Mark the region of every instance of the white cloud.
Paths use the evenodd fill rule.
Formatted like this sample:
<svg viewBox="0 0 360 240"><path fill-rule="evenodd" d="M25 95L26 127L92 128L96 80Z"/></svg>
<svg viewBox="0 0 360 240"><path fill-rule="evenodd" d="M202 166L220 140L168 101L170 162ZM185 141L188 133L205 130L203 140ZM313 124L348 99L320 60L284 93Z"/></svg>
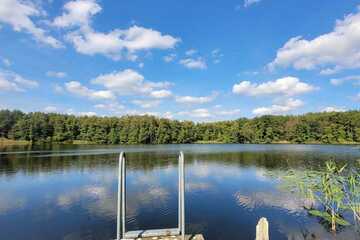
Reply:
<svg viewBox="0 0 360 240"><path fill-rule="evenodd" d="M355 75L353 76L349 76L341 78L335 78L330 80L330 83L333 85L337 86L341 85L346 82L350 81L354 81L356 85L360 85L360 75Z"/></svg>
<svg viewBox="0 0 360 240"><path fill-rule="evenodd" d="M353 96L353 100L357 102L360 102L360 93L358 93L354 98Z"/></svg>
<svg viewBox="0 0 360 240"><path fill-rule="evenodd" d="M196 58L198 59L189 58L183 59L178 62L187 68L192 69L206 69L207 67L207 65L204 59L200 57Z"/></svg>
<svg viewBox="0 0 360 240"><path fill-rule="evenodd" d="M98 114L95 112L90 112L92 111L88 112L78 112L77 115L81 116L85 116L92 117L90 116L95 116Z"/></svg>
<svg viewBox="0 0 360 240"><path fill-rule="evenodd" d="M102 54L115 60L118 60L125 56L128 60L136 60L137 56L135 54L137 51L154 49L168 49L176 47L174 46L181 40L168 35L164 35L158 31L137 26L133 26L125 30L116 29L108 33L97 32L89 27L85 27L80 30L71 32L67 35L66 39L72 43L77 51L80 53L88 55Z"/></svg>
<svg viewBox="0 0 360 240"><path fill-rule="evenodd" d="M268 95L281 94L289 96L298 95L310 92L316 89L316 87L301 81L297 78L293 77L286 77L275 80L259 84L253 83L249 81L243 81L233 86L233 93L246 95L253 96Z"/></svg>
<svg viewBox="0 0 360 240"><path fill-rule="evenodd" d="M3 64L7 67L11 66L11 61L9 59L5 58L3 58L2 61Z"/></svg>
<svg viewBox="0 0 360 240"><path fill-rule="evenodd" d="M292 38L280 49L278 51L275 60L269 64L269 68L273 69L277 67L286 67L291 66L297 69L303 69L307 70L316 69L321 69L322 74L329 74L337 72L343 69L352 69L360 67L360 11L359 13L360 7L359 5L357 13L348 15L342 20L337 20L333 31L319 36L312 40L305 40L300 36Z"/></svg>
<svg viewBox="0 0 360 240"><path fill-rule="evenodd" d="M142 116L146 115L153 116L158 116L161 114L158 112L146 112L135 110L128 110L130 111L126 111L125 114L128 115L137 115Z"/></svg>
<svg viewBox="0 0 360 240"><path fill-rule="evenodd" d="M162 82L146 82L146 84L148 87L155 88L167 88L165 89L169 88L174 85L173 83L166 81Z"/></svg>
<svg viewBox="0 0 360 240"><path fill-rule="evenodd" d="M153 108L158 106L161 102L158 100L133 100L132 103L136 105L141 107L142 108Z"/></svg>
<svg viewBox="0 0 360 240"><path fill-rule="evenodd" d="M97 4L95 0L79 0L75 1L71 1L66 3L63 8L64 9L64 13L60 16L56 17L53 22L52 25L59 27L65 27L78 26L89 25L92 16L96 14L102 10L101 5Z"/></svg>
<svg viewBox="0 0 360 240"><path fill-rule="evenodd" d="M163 113L162 116L163 118L172 119L174 118L173 113L168 111L168 112Z"/></svg>
<svg viewBox="0 0 360 240"><path fill-rule="evenodd" d="M185 54L185 55L190 56L195 55L193 54L197 53L197 50L195 49L190 49L186 51Z"/></svg>
<svg viewBox="0 0 360 240"><path fill-rule="evenodd" d="M153 48L160 49L167 49L172 48L181 40L168 35L164 35L158 31L141 27L135 25L126 30L119 30L120 36L123 36L124 45L127 49L131 51L151 49Z"/></svg>
<svg viewBox="0 0 360 240"><path fill-rule="evenodd" d="M344 112L347 110L343 107L329 106L324 108L323 107L322 112Z"/></svg>
<svg viewBox="0 0 360 240"><path fill-rule="evenodd" d="M297 99L293 99L292 98L288 99L282 103L278 104L275 104L268 107L260 107L253 110L253 114L258 115L277 115L284 114L297 109L303 106L304 104L301 100Z"/></svg>
<svg viewBox="0 0 360 240"><path fill-rule="evenodd" d="M45 74L49 77L62 78L63 78L67 76L68 75L64 72L49 71Z"/></svg>
<svg viewBox="0 0 360 240"><path fill-rule="evenodd" d="M164 96L164 92L158 92L152 93L155 88L168 88L172 84L168 82L150 82L144 81L144 76L134 70L130 69L124 69L126 70L100 75L91 81L92 83L97 84L101 84L106 88L110 90L115 92L120 95L125 95L142 94L146 95L151 94L160 96L162 93Z"/></svg>
<svg viewBox="0 0 360 240"><path fill-rule="evenodd" d="M73 81L65 83L65 87L67 91L75 95L76 95L89 98L90 99L96 100L97 99L115 99L115 95L110 91L106 90L100 90L98 91L90 89L80 84L82 83L76 81Z"/></svg>
<svg viewBox="0 0 360 240"><path fill-rule="evenodd" d="M335 68L327 68L323 69L320 71L320 75L331 75L336 73L340 71L342 69L338 67L333 67Z"/></svg>
<svg viewBox="0 0 360 240"><path fill-rule="evenodd" d="M35 81L26 79L16 73L8 71L4 71L0 70L0 90L5 91L17 91L22 92L26 90L27 89L38 87L38 83Z"/></svg>
<svg viewBox="0 0 360 240"><path fill-rule="evenodd" d="M233 109L231 110L224 110L216 111L216 115L223 116L230 116L237 115L241 113L240 109Z"/></svg>
<svg viewBox="0 0 360 240"><path fill-rule="evenodd" d="M250 7L250 6L260 2L262 0L244 0L244 6L245 8Z"/></svg>
<svg viewBox="0 0 360 240"><path fill-rule="evenodd" d="M189 111L183 111L178 113L178 115L182 115L195 118L210 118L212 116L208 109L202 108L198 108L200 109L196 109Z"/></svg>
<svg viewBox="0 0 360 240"><path fill-rule="evenodd" d="M208 96L195 97L193 96L176 96L175 99L176 102L184 104L190 104L188 105L195 104L202 104L212 102L217 97L217 93L213 93L212 95Z"/></svg>
<svg viewBox="0 0 360 240"><path fill-rule="evenodd" d="M77 0L66 3L64 6L62 15L55 18L51 25L64 28L67 27L78 27L66 35L65 39L71 43L72 43L77 52L88 55L102 54L115 60L126 58L133 61L137 59L136 51L155 49L167 49L174 48L177 43L181 41L180 39L167 35L155 30L134 25L127 29L115 29L106 33L96 31L91 25L92 17L97 14L102 10L101 6L94 0Z"/></svg>
<svg viewBox="0 0 360 240"><path fill-rule="evenodd" d="M177 115L181 116L185 116L186 118L205 119L214 119L220 117L240 115L240 109L220 110L210 111L209 109L203 108L197 108L199 109L195 109L187 111L182 111L177 113Z"/></svg>
<svg viewBox="0 0 360 240"><path fill-rule="evenodd" d="M175 60L176 56L177 55L173 53L168 55L167 55L163 57L163 60L168 63L169 62L171 62Z"/></svg>
<svg viewBox="0 0 360 240"><path fill-rule="evenodd" d="M172 92L171 91L162 89L163 90L156 90L151 92L150 95L151 97L158 98L165 98L170 97L172 96Z"/></svg>
<svg viewBox="0 0 360 240"><path fill-rule="evenodd" d="M44 112L50 113L55 112L57 112L58 108L57 110L57 107L53 106L48 106L44 108Z"/></svg>
<svg viewBox="0 0 360 240"><path fill-rule="evenodd" d="M64 92L64 88L58 84L54 84L53 86L53 90L57 93L63 93Z"/></svg>
<svg viewBox="0 0 360 240"><path fill-rule="evenodd" d="M77 52L88 55L102 54L115 60L119 60L122 56L121 57L121 52L124 47L122 43L121 39L119 39L118 33L115 31L108 33L104 33L96 32L89 28L85 28L87 29L72 32L66 35L66 39L73 44Z"/></svg>
<svg viewBox="0 0 360 240"><path fill-rule="evenodd" d="M147 92L150 90L147 88L144 89L144 77L139 73L134 70L130 69L126 69L126 70L114 72L113 73L105 74L99 76L92 81L92 83L104 85L107 89L111 89L116 92L123 95L130 95L134 93L143 92Z"/></svg>
<svg viewBox="0 0 360 240"><path fill-rule="evenodd" d="M14 30L18 32L24 31L31 34L36 40L40 42L51 46L55 48L63 47L61 42L50 36L46 33L44 29L37 27L34 23L31 18L36 17L44 16L45 14L39 7L29 1L13 0L0 0L0 22L11 25Z"/></svg>
<svg viewBox="0 0 360 240"><path fill-rule="evenodd" d="M120 104L117 102L111 102L113 103L101 104L96 104L94 107L98 109L109 111L116 113L122 113L125 108L125 106L121 104Z"/></svg>
<svg viewBox="0 0 360 240"><path fill-rule="evenodd" d="M212 60L213 58L213 63L216 64L220 63L221 59L224 55L222 54L220 49L215 49L211 52Z"/></svg>
<svg viewBox="0 0 360 240"><path fill-rule="evenodd" d="M75 109L69 108L71 109L67 109L65 112L65 114L80 116L95 116L98 114L95 112L91 112L93 111L84 112L86 111L82 112L81 111L79 112L73 110Z"/></svg>

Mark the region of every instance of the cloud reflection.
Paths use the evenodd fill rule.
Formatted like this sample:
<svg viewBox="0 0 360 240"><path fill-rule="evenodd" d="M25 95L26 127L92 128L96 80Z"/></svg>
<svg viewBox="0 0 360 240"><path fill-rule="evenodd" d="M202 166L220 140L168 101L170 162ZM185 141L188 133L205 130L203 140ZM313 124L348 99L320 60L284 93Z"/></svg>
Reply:
<svg viewBox="0 0 360 240"><path fill-rule="evenodd" d="M24 207L26 202L24 198L17 196L19 195L13 196L12 194L8 194L4 192L2 192L0 198L0 215L3 214L5 214L10 211L15 210L19 210L19 209Z"/></svg>
<svg viewBox="0 0 360 240"><path fill-rule="evenodd" d="M79 201L84 198L94 198L99 199L103 198L106 193L106 191L105 187L95 186L85 186L85 187L71 191L72 192L67 192L58 196L57 203L58 206L63 207L68 207L72 205L76 202Z"/></svg>
<svg viewBox="0 0 360 240"><path fill-rule="evenodd" d="M214 187L210 184L205 182L189 182L185 184L185 188L186 192L193 192L209 190L213 188Z"/></svg>
<svg viewBox="0 0 360 240"><path fill-rule="evenodd" d="M253 192L249 194L245 194L239 191L234 194L235 200L239 206L252 210L259 207L272 207L279 208L295 213L304 212L304 206L308 206L312 204L312 202L308 200L294 196L293 194L288 193L284 193L276 191L268 192Z"/></svg>

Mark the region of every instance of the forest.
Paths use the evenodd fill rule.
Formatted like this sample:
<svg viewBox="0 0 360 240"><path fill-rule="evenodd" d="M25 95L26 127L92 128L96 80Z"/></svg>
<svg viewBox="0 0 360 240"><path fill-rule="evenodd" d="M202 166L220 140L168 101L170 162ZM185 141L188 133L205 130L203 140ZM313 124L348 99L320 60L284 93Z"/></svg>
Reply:
<svg viewBox="0 0 360 240"><path fill-rule="evenodd" d="M73 143L78 142L104 144L161 144L184 143L312 143L335 144L345 144L360 143L360 111L309 113L304 115L270 116L264 116L252 118L242 118L234 120L205 123L197 123L189 121L182 121L159 118L152 116L130 116L112 117L78 116L54 113L44 113L38 112L26 113L16 110L0 110L0 139L23 140L33 143Z"/></svg>

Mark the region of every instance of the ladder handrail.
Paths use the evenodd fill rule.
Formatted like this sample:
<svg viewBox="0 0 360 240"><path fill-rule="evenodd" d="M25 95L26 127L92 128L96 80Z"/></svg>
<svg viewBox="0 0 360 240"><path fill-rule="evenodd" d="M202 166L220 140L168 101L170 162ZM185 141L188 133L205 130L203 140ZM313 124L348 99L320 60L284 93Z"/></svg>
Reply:
<svg viewBox="0 0 360 240"><path fill-rule="evenodd" d="M182 151L181 151L179 155L179 194L178 192L179 198L179 207L178 211L179 219L179 227L181 234L183 240L185 236L185 190L185 181L184 159L184 155Z"/></svg>
<svg viewBox="0 0 360 240"><path fill-rule="evenodd" d="M126 163L125 165L126 156L124 152L121 152L119 156L118 182L118 196L117 211L117 234L116 239L119 240L124 239L126 234L125 226L126 220L126 191L125 186L126 182ZM181 151L178 158L179 165L178 168L178 181L179 179L178 188L179 191L178 196L178 228L180 233L183 240L185 239L185 174L184 159L184 155L182 151Z"/></svg>
<svg viewBox="0 0 360 240"><path fill-rule="evenodd" d="M117 213L117 240L121 240L124 236L125 232L125 172L126 174L125 167L125 153L121 152L119 157L118 178L118 192Z"/></svg>

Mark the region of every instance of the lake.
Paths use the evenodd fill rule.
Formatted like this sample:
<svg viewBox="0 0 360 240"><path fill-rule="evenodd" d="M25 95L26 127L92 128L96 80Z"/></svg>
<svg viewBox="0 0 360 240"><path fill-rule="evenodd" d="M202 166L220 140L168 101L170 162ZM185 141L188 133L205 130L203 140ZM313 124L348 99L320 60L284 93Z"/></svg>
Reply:
<svg viewBox="0 0 360 240"><path fill-rule="evenodd" d="M241 145L235 144L215 145L157 145L125 146L83 145L23 146L0 147L0 239L8 240L29 239L39 240L72 239L114 239L116 235L117 174L119 153L124 150L127 154L127 188L126 224L128 230L175 227L177 223L177 159L179 151L183 151L185 156L186 194L185 198L186 216L186 232L191 233L202 233L206 240L229 239L255 239L255 228L257 221L264 216L270 221L270 239L335 239L316 218L310 217L303 208L297 196L278 188L279 180L274 177L274 173L292 168L300 169L321 167L328 158L352 164L360 159L360 146L330 145ZM336 239L360 239L360 237L352 227L339 230Z"/></svg>

